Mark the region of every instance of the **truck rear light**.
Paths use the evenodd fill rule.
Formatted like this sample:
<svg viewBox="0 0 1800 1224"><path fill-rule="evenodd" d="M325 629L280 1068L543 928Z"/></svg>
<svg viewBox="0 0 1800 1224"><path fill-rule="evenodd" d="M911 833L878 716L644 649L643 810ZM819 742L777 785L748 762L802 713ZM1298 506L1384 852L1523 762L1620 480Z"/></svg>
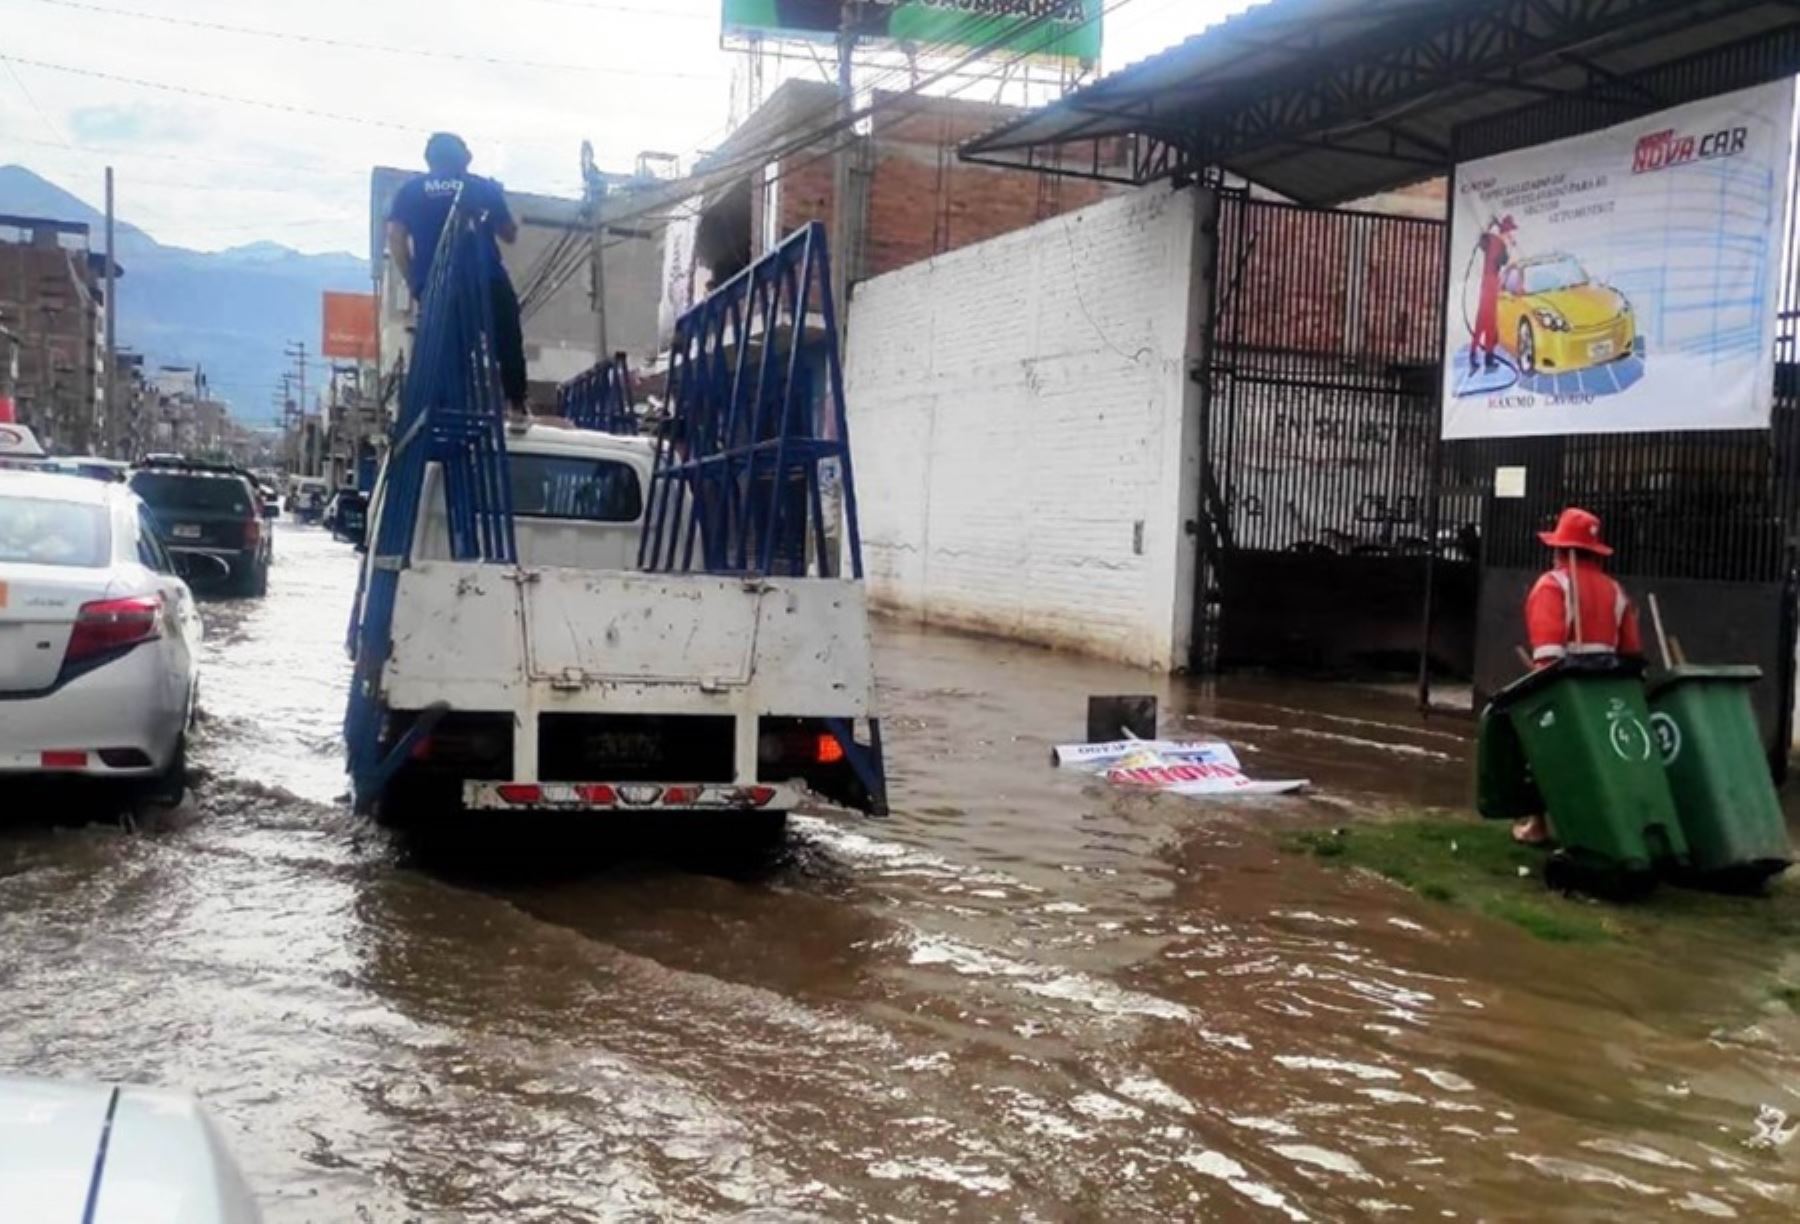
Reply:
<svg viewBox="0 0 1800 1224"><path fill-rule="evenodd" d="M631 784L618 787L618 792L625 802L634 806L649 806L655 804L662 793L662 788L654 785Z"/></svg>
<svg viewBox="0 0 1800 1224"><path fill-rule="evenodd" d="M815 759L818 764L829 765L841 763L845 758L845 748L835 735L828 732L820 732L816 738Z"/></svg>
<svg viewBox="0 0 1800 1224"><path fill-rule="evenodd" d="M577 786L576 793L582 802L589 805L609 807L618 804L618 791L613 786L597 784Z"/></svg>
<svg viewBox="0 0 1800 1224"><path fill-rule="evenodd" d="M543 788L535 784L514 784L501 784L496 789L501 799L510 804L517 806L533 806L541 803L543 798Z"/></svg>
<svg viewBox="0 0 1800 1224"><path fill-rule="evenodd" d="M683 786L671 786L664 790L662 800L664 806L673 807L680 807L691 806L698 802L702 791L699 787Z"/></svg>
<svg viewBox="0 0 1800 1224"><path fill-rule="evenodd" d="M51 750L40 753L40 766L45 769L80 769L87 768L89 757L88 752L76 750Z"/></svg>
<svg viewBox="0 0 1800 1224"><path fill-rule="evenodd" d="M741 798L750 805L757 808L766 807L775 797L775 788L760 785L740 789L738 793Z"/></svg>
<svg viewBox="0 0 1800 1224"><path fill-rule="evenodd" d="M65 663L77 662L131 647L161 637L163 605L160 596L147 596L85 603L79 610L65 653Z"/></svg>

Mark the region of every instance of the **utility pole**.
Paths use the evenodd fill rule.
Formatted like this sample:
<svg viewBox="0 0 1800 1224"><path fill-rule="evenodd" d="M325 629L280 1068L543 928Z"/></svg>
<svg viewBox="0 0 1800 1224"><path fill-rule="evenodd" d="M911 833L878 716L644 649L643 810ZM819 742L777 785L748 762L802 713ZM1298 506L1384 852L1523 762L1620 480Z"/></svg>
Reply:
<svg viewBox="0 0 1800 1224"><path fill-rule="evenodd" d="M306 444L306 422L308 411L308 403L306 395L306 366L307 348L304 341L290 343L284 354L294 360L296 365L295 380L298 386L298 404L295 416L295 427L297 462L300 475L310 477L318 474L310 470L310 449Z"/></svg>
<svg viewBox="0 0 1800 1224"><path fill-rule="evenodd" d="M106 339L104 369L105 374L104 407L106 415L104 437L105 454L118 459L123 425L118 403L116 324L116 308L114 171L110 165L105 168L105 321Z"/></svg>
<svg viewBox="0 0 1800 1224"><path fill-rule="evenodd" d="M841 21L838 42L838 119L844 129L837 137L841 142L833 157L833 191L831 241L832 271L831 293L837 316L837 340L841 348L845 341L852 252L856 244L854 212L850 202L851 167L857 137L850 121L855 112L854 66L853 61L860 24L862 6L859 0L845 0L841 7Z"/></svg>
<svg viewBox="0 0 1800 1224"><path fill-rule="evenodd" d="M583 141L581 156L586 202L591 228L591 251L590 304L596 319L596 363L605 363L609 358L609 346L604 261L606 227L602 220L606 193L605 181L597 166L591 142Z"/></svg>

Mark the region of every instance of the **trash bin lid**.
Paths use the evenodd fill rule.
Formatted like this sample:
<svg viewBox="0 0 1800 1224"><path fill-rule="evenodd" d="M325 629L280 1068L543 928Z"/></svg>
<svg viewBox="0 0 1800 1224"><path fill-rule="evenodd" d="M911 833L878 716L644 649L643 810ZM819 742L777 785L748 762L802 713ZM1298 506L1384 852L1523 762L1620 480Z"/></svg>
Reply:
<svg viewBox="0 0 1800 1224"><path fill-rule="evenodd" d="M1698 682L1720 682L1742 684L1754 683L1763 677L1763 670L1756 665L1742 664L1721 665L1683 665L1673 668L1659 676L1648 687L1649 696L1654 697L1687 683Z"/></svg>
<svg viewBox="0 0 1800 1224"><path fill-rule="evenodd" d="M1643 659L1610 654L1569 655L1549 666L1531 671L1509 684L1490 699L1489 707L1496 712L1502 712L1519 701L1565 679L1584 676L1601 676L1611 678L1636 678L1643 675L1645 668Z"/></svg>

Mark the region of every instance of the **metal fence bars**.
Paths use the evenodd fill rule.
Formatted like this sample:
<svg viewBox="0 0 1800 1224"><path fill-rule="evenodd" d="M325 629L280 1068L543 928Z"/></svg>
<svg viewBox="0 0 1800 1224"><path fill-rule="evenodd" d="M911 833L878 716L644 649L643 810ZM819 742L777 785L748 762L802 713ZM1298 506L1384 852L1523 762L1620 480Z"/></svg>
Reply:
<svg viewBox="0 0 1800 1224"><path fill-rule="evenodd" d="M679 319L671 352L668 419L659 427L648 518L640 550L640 566L648 571L783 576L837 576L841 563L833 541L838 515L827 511L840 500L846 560L853 578L862 579L863 564L825 227L816 221L790 235L779 246Z"/></svg>
<svg viewBox="0 0 1800 1224"><path fill-rule="evenodd" d="M379 697L381 672L391 653L394 604L401 572L411 564L413 538L431 464L441 471L450 554L454 560L516 565L517 553L506 464L505 409L500 387L490 284L502 272L481 229L485 219L464 210L459 199L446 224L431 269L391 444L369 515L377 525L349 632L355 671L344 725L356 805L364 809L380 794L419 736L428 732L435 719L422 717L403 741L382 752L383 718Z"/></svg>
<svg viewBox="0 0 1800 1224"><path fill-rule="evenodd" d="M659 425L648 512L639 555L640 568L653 572L699 572L757 577L840 577L844 564L859 582L864 569L826 228L812 221L678 319L671 351L668 417ZM858 742L848 720L829 720L858 779L885 812L886 784L879 719L870 719L867 743Z"/></svg>
<svg viewBox="0 0 1800 1224"><path fill-rule="evenodd" d="M1203 381L1201 557L1195 670L1248 666L1336 671L1408 665L1416 658L1426 556L1439 547L1431 506L1444 226L1440 222L1393 215L1301 207L1220 191L1212 306ZM1436 642L1444 667L1467 666L1464 644Z"/></svg>
<svg viewBox="0 0 1800 1224"><path fill-rule="evenodd" d="M1565 505L1580 505L1601 515L1614 556L1609 566L1639 598L1654 592L1671 628L1692 658L1756 662L1767 676L1754 696L1773 759L1784 765L1792 735L1796 616L1800 596L1800 269L1800 197L1784 199L1788 230L1782 248L1769 254L1775 280L1769 306L1778 317L1771 428L1761 430L1591 434L1473 440L1444 443L1439 476L1445 514L1473 513L1479 523L1482 560L1475 683L1478 696L1496 690L1517 672L1518 606L1548 557L1537 536ZM1459 164L1605 127L1637 116L1800 73L1800 28L1749 37L1627 77L1598 79L1582 92L1557 96L1456 128L1452 153Z"/></svg>
<svg viewBox="0 0 1800 1224"><path fill-rule="evenodd" d="M558 390L559 415L579 428L618 435L635 436L639 433L639 417L633 404L629 372L624 354L619 354L609 360L603 361L561 385Z"/></svg>

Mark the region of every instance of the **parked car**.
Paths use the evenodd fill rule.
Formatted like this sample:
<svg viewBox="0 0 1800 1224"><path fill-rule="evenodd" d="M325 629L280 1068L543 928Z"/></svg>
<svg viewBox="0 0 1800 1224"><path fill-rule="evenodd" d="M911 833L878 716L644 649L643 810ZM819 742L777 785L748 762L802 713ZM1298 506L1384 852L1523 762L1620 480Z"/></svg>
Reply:
<svg viewBox="0 0 1800 1224"><path fill-rule="evenodd" d="M322 480L302 479L295 483L288 499L288 511L303 523L316 524L320 522L326 509L329 497L328 488Z"/></svg>
<svg viewBox="0 0 1800 1224"><path fill-rule="evenodd" d="M47 470L49 463L46 453L31 430L27 427L9 422L0 423L0 469L23 470Z"/></svg>
<svg viewBox="0 0 1800 1224"><path fill-rule="evenodd" d="M179 558L164 548L152 513L127 486L60 474L0 471L0 775L67 774L118 782L148 798L178 802L185 782L184 742L194 715L202 625L184 574L222 565L199 556Z"/></svg>
<svg viewBox="0 0 1800 1224"><path fill-rule="evenodd" d="M27 1224L123 1224L153 1220L200 1224L257 1224L261 1216L246 1181L203 1106L186 1094L126 1085L70 1083L0 1077L0 1219Z"/></svg>
<svg viewBox="0 0 1800 1224"><path fill-rule="evenodd" d="M323 518L323 525L338 539L360 547L364 544L366 534L367 496L355 489L343 489L336 494L328 505Z"/></svg>
<svg viewBox="0 0 1800 1224"><path fill-rule="evenodd" d="M129 477L130 465L122 461L91 455L77 456L60 456L47 461L52 470L99 480L114 482L123 482Z"/></svg>
<svg viewBox="0 0 1800 1224"><path fill-rule="evenodd" d="M257 597L266 594L269 568L272 561L272 533L263 521L261 500L253 480L245 473L233 467L180 460L158 460L136 469L130 480L131 488L148 503L161 527L168 549L176 555L200 554L218 558L228 566L228 587L236 594Z"/></svg>

